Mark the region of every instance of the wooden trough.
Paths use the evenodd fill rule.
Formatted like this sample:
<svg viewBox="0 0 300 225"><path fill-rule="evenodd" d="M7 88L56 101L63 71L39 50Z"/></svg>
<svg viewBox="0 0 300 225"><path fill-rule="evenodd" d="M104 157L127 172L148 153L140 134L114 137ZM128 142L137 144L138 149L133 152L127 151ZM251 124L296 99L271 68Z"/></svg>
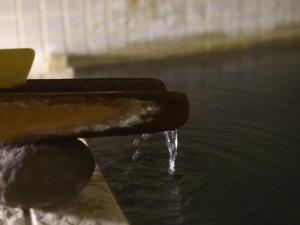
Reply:
<svg viewBox="0 0 300 225"><path fill-rule="evenodd" d="M0 90L0 144L5 145L29 143L38 141L88 137L111 136L155 132L175 129L183 125L188 120L188 101L186 96L181 93L167 91L166 87L160 80L144 78L115 78L111 79L83 79L61 80L28 80L24 86ZM12 208L5 206L0 206L0 224L79 224L83 225L90 224L128 224L98 169L97 169L87 186L73 199L64 203L57 207L46 209L28 209Z"/></svg>
<svg viewBox="0 0 300 225"><path fill-rule="evenodd" d="M164 85L161 81L153 79L129 79L124 78L118 79L87 79L65 80L28 80L27 84L17 88L2 90L0 92L0 143L15 143L57 138L103 136L124 135L147 132L156 132L178 128L184 124L188 118L188 101L186 96L181 93L167 91Z"/></svg>

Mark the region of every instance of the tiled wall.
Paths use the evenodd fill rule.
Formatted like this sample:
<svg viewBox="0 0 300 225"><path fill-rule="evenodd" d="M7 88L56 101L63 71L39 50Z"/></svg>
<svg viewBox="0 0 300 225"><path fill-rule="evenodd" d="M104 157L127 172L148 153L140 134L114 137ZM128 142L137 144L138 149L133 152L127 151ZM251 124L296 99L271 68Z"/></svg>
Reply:
<svg viewBox="0 0 300 225"><path fill-rule="evenodd" d="M36 50L40 59L56 53L89 54L108 53L113 50L138 43L146 45L160 40L177 39L191 35L218 33L229 35L245 35L255 33L263 34L278 27L300 24L300 0L295 0L0 0L0 48L31 47Z"/></svg>

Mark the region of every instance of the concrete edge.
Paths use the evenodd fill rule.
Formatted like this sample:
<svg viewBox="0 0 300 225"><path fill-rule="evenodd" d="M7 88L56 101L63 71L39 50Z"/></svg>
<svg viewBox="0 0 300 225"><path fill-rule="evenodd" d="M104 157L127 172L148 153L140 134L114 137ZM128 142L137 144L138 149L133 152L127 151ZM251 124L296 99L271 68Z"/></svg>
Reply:
<svg viewBox="0 0 300 225"><path fill-rule="evenodd" d="M131 46L108 53L95 55L66 55L65 62L67 67L76 68L80 68L100 66L124 64L125 63L155 60L174 57L180 57L195 54L208 54L218 52L255 47L255 46L267 44L273 44L291 42L300 42L300 26L293 26L291 27L284 27L275 29L271 32L259 33L252 35L246 34L244 35L230 36L220 33L215 33L188 37L178 40L168 40L161 42L157 42L153 44ZM52 58L53 61L62 56L57 56L53 55Z"/></svg>

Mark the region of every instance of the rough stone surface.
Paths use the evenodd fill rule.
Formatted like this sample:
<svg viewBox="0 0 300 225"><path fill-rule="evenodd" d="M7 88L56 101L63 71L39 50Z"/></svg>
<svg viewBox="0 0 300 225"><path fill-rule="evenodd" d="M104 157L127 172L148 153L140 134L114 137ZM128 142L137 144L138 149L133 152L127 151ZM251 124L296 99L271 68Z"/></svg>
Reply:
<svg viewBox="0 0 300 225"><path fill-rule="evenodd" d="M128 225L128 222L117 204L106 183L100 171L96 170L89 182L89 183L79 194L76 198L73 198L57 206L58 207L39 209L30 209L31 223L35 225L108 225Z"/></svg>
<svg viewBox="0 0 300 225"><path fill-rule="evenodd" d="M30 224L35 225L97 225L128 225L128 223L106 183L99 169L96 169L88 184L84 188L77 196L56 206L40 209L30 209L12 208L8 206L0 205L0 225L26 225Z"/></svg>
<svg viewBox="0 0 300 225"><path fill-rule="evenodd" d="M30 221L30 214L26 215L22 209L18 208L13 208L7 207L3 205L0 205L0 225L26 225L31 223L26 223L29 219Z"/></svg>
<svg viewBox="0 0 300 225"><path fill-rule="evenodd" d="M94 170L95 166L94 160L91 154L83 143L76 139L70 140L39 142L21 145L2 145L0 148L0 203L7 205L16 207L29 208L44 207L56 205L72 197L81 191L81 190L88 182Z"/></svg>

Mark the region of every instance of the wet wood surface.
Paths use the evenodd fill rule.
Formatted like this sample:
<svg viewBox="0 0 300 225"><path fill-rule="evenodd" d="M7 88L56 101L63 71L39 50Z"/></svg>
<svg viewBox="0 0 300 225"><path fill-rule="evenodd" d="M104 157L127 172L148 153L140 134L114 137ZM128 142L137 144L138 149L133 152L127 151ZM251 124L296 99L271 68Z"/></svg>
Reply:
<svg viewBox="0 0 300 225"><path fill-rule="evenodd" d="M8 90L2 90L0 94L0 143L6 143L23 142L57 138L124 135L147 132L156 132L173 129L181 126L188 120L188 101L186 96L182 93L166 91L162 82L157 80L149 79L145 80L139 79L131 80L126 78L118 81L113 79L109 80L86 80L66 82L61 80L53 81L31 81L25 86L20 88ZM54 85L56 81L58 85Z"/></svg>
<svg viewBox="0 0 300 225"><path fill-rule="evenodd" d="M163 82L157 79L147 78L91 78L89 79L31 79L27 80L26 84L22 86L13 88L0 90L0 94L26 94L33 93L37 94L48 93L89 93L123 91L129 92L134 91L150 91L167 90Z"/></svg>

